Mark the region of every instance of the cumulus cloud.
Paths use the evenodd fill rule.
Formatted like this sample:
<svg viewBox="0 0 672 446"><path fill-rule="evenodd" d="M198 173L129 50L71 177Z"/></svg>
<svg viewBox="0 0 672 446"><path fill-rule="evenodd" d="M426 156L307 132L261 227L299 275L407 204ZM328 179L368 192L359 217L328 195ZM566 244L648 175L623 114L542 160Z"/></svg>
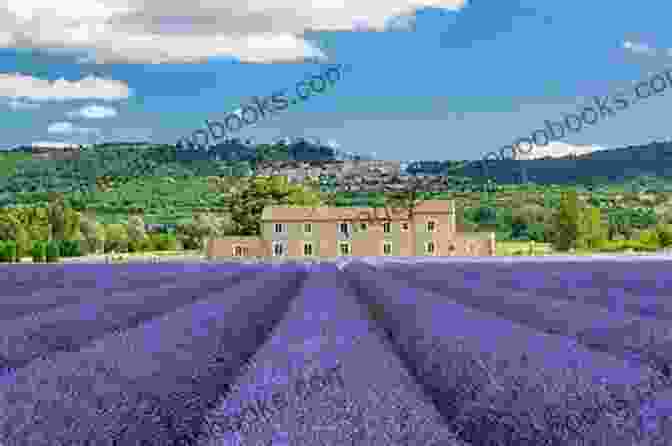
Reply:
<svg viewBox="0 0 672 446"><path fill-rule="evenodd" d="M656 49L652 48L644 43L636 43L628 41L623 42L623 47L631 51L632 52L637 54L656 55Z"/></svg>
<svg viewBox="0 0 672 446"><path fill-rule="evenodd" d="M94 105L88 105L83 107L78 110L71 111L65 114L70 118L98 119L108 118L117 116L117 112L114 108L106 106Z"/></svg>
<svg viewBox="0 0 672 446"><path fill-rule="evenodd" d="M125 82L109 79L104 79L91 75L76 81L70 81L62 78L52 81L37 78L19 73L0 73L0 97L21 98L26 98L36 101L61 101L79 99L119 100L127 98L132 95L132 91Z"/></svg>
<svg viewBox="0 0 672 446"><path fill-rule="evenodd" d="M53 134L71 135L78 134L98 134L100 129L80 127L76 126L69 122L57 122L49 125L48 130L47 128L48 133Z"/></svg>
<svg viewBox="0 0 672 446"><path fill-rule="evenodd" d="M289 0L282 2L270 2L266 0L201 0L197 2L166 2L162 0L145 0L132 3L128 0L72 0L51 5L41 0L6 0L0 8L0 47L20 47L81 53L80 62L113 63L194 63L213 57L235 57L245 62L260 63L298 61L308 58L327 58L320 49L302 37L307 31L333 31L411 29L415 11L428 7L455 10L464 8L468 0L387 0L383 1L341 0Z"/></svg>

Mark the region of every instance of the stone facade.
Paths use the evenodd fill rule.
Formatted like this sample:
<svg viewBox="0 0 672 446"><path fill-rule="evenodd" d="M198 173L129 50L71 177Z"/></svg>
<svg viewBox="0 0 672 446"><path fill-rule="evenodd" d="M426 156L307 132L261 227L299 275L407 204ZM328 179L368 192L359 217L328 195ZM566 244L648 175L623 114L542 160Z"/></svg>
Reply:
<svg viewBox="0 0 672 446"><path fill-rule="evenodd" d="M264 209L261 220L261 237L228 237L209 240L206 245L207 258L236 257L305 257L328 258L346 256L495 256L495 244L494 233L461 233L456 231L454 202L446 200L428 200L419 204L410 215L406 210L386 210L378 208L299 207L269 206Z"/></svg>

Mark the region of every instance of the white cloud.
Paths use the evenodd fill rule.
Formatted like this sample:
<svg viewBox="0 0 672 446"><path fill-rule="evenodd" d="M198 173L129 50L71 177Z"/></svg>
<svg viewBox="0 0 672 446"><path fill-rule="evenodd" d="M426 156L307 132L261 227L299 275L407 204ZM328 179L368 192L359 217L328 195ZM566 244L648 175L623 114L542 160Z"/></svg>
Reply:
<svg viewBox="0 0 672 446"><path fill-rule="evenodd" d="M580 155L606 149L603 147L592 145L578 145L570 144L559 141L552 141L546 146L533 145L531 149L526 145L522 146L522 150L530 153L521 153L517 155L516 159L526 160L542 158L547 156L553 158L557 158L567 156L571 154Z"/></svg>
<svg viewBox="0 0 672 446"><path fill-rule="evenodd" d="M97 119L101 119L113 117L117 116L117 112L114 108L106 106L94 105L88 105L83 107L78 110L71 111L66 113L69 118L74 118Z"/></svg>
<svg viewBox="0 0 672 446"><path fill-rule="evenodd" d="M287 0L279 3L266 0L201 0L197 2L166 2L162 0L71 0L50 5L42 0L5 0L0 8L0 47L35 48L85 54L78 61L104 63L188 63L199 62L211 57L236 57L245 62L265 63L327 57L316 46L302 38L307 31L333 31L411 29L415 11L428 7L457 10L466 6L467 0L318 0Z"/></svg>
<svg viewBox="0 0 672 446"><path fill-rule="evenodd" d="M657 51L653 48L644 43L635 43L630 41L626 41L623 43L623 47L637 54L656 55Z"/></svg>
<svg viewBox="0 0 672 446"><path fill-rule="evenodd" d="M47 130L49 134L62 134L66 135L81 134L97 134L100 132L99 129L93 128L87 128L75 126L69 122L57 122L50 125Z"/></svg>
<svg viewBox="0 0 672 446"><path fill-rule="evenodd" d="M70 81L62 78L52 81L37 78L19 73L0 73L0 97L21 98L28 98L34 101L60 101L80 99L118 100L128 98L133 92L125 82L109 79L99 78L91 75L75 81Z"/></svg>

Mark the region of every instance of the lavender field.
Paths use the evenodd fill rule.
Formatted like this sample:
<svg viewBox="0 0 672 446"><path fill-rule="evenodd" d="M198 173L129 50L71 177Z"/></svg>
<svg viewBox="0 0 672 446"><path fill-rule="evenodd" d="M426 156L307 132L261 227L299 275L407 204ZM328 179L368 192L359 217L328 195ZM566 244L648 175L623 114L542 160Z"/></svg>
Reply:
<svg viewBox="0 0 672 446"><path fill-rule="evenodd" d="M609 261L499 262L376 260L333 262L154 264L118 265L88 264L50 265L7 265L0 268L0 435L1 446L102 445L251 445L367 445L486 446L494 445L672 446L672 304L671 261Z"/></svg>

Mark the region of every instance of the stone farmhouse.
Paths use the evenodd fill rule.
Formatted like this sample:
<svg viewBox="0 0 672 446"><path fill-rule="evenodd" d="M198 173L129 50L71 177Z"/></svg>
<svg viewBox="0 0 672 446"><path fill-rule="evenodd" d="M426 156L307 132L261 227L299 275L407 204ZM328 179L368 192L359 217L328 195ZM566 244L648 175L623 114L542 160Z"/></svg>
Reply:
<svg viewBox="0 0 672 446"><path fill-rule="evenodd" d="M495 242L494 233L461 233L456 230L454 202L446 200L426 200L418 205L411 215L407 210L358 207L308 207L266 206L262 212L260 237L225 237L207 240L206 252L207 258L251 257L261 258L270 257L289 257L294 258L307 257L330 258L344 256L489 256L495 255Z"/></svg>

